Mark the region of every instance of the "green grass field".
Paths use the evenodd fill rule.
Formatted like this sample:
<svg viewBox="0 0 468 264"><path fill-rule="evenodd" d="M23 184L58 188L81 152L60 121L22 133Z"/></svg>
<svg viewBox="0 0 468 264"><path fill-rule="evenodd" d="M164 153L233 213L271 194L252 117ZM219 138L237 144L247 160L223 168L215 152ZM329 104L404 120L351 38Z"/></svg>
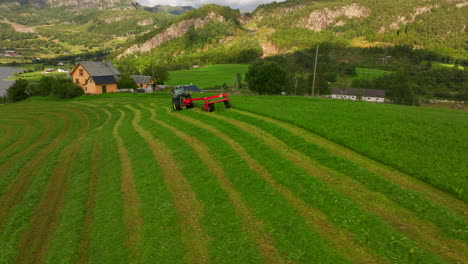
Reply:
<svg viewBox="0 0 468 264"><path fill-rule="evenodd" d="M465 189L467 169L463 159L466 154L468 113L458 111L293 97L255 96L231 96L231 110L218 103L215 112L203 112L198 104L194 109L173 112L168 94L111 94L90 96L64 101L36 98L0 107L0 242L0 263L463 263L467 259L466 214L467 210ZM443 174L439 172L452 169L456 170Z"/></svg>
<svg viewBox="0 0 468 264"><path fill-rule="evenodd" d="M66 73L56 72L49 73L45 74L43 74L43 71L33 71L35 72L30 72L24 73L17 75L13 75L7 79L10 80L16 80L20 78L23 79L34 81L39 81L43 76L62 77L66 77L67 75Z"/></svg>
<svg viewBox="0 0 468 264"><path fill-rule="evenodd" d="M431 62L432 68L435 69L450 69L455 67L455 65L453 64L449 64L438 62ZM420 63L422 64L420 65L425 65L429 62L426 61L424 61ZM458 66L458 69L462 70L465 68L462 66Z"/></svg>
<svg viewBox="0 0 468 264"><path fill-rule="evenodd" d="M212 65L196 69L176 71L170 71L170 80L165 84L172 85L186 85L191 83L196 85L202 89L208 88L216 86L222 86L225 82L228 86L232 86L238 73L241 73L243 79L248 69L248 65L240 64L223 64L219 65Z"/></svg>
<svg viewBox="0 0 468 264"><path fill-rule="evenodd" d="M387 71L374 68L368 68L356 67L356 77L353 78L365 80L369 79L374 79L383 75L391 73L391 71Z"/></svg>

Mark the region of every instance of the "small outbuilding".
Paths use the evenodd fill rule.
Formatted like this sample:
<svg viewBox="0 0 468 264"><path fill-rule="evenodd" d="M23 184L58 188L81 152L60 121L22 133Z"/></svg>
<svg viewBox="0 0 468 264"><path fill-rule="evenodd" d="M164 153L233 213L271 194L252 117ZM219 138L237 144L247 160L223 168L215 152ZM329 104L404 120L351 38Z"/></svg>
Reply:
<svg viewBox="0 0 468 264"><path fill-rule="evenodd" d="M130 76L134 81L136 85L137 85L139 89L144 89L146 93L147 92L153 92L154 90L154 85L155 83L151 76L141 75L132 75Z"/></svg>
<svg viewBox="0 0 468 264"><path fill-rule="evenodd" d="M346 88L348 89L333 88L332 94L332 98L335 99L356 100L360 100L369 102L373 102L384 103L385 97L385 91L383 90L371 89L366 89Z"/></svg>

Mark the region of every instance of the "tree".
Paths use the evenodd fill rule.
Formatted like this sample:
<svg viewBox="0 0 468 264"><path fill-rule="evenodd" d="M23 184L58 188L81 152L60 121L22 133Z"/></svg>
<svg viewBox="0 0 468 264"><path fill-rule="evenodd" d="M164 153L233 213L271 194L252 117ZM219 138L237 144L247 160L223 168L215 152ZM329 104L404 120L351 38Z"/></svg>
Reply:
<svg viewBox="0 0 468 264"><path fill-rule="evenodd" d="M408 105L419 105L419 100L416 95L413 88L413 84L411 83L410 76L404 70L400 70L395 73L390 75L389 78L380 78L386 82L381 85L388 88L386 89L390 91L390 96L393 100L393 102L397 104Z"/></svg>
<svg viewBox="0 0 468 264"><path fill-rule="evenodd" d="M282 90L288 79L286 70L277 63L273 61L266 61L262 60L255 63L249 66L248 72L246 74L246 80L249 85L250 89L259 93L260 95L265 94L280 94Z"/></svg>
<svg viewBox="0 0 468 264"><path fill-rule="evenodd" d="M30 91L31 87L31 83L27 80L23 79L17 79L14 84L7 89L7 94L6 96L9 102L15 102L27 99L31 96Z"/></svg>
<svg viewBox="0 0 468 264"><path fill-rule="evenodd" d="M168 71L167 67L166 67L162 65L158 65L154 66L150 66L144 69L142 73L142 74L150 76L153 78L156 84L162 85L167 81L170 79L169 71Z"/></svg>
<svg viewBox="0 0 468 264"><path fill-rule="evenodd" d="M122 74L117 84L118 89L133 89L138 88L137 84L134 81L130 76L129 74Z"/></svg>
<svg viewBox="0 0 468 264"><path fill-rule="evenodd" d="M157 85L158 84L163 85L166 81L170 80L170 76L168 70L165 66L159 65L160 66L155 66L154 71L154 75L153 77Z"/></svg>

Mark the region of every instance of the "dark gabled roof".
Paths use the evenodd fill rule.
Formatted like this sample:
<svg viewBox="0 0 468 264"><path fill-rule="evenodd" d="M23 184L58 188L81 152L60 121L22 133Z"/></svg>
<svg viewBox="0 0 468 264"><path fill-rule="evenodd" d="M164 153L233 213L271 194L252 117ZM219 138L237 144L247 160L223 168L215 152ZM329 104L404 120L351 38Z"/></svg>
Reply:
<svg viewBox="0 0 468 264"><path fill-rule="evenodd" d="M94 79L95 84L99 85L104 84L112 84L117 83L117 82L116 78L112 75L109 75L105 76L92 76L93 81Z"/></svg>
<svg viewBox="0 0 468 264"><path fill-rule="evenodd" d="M385 92L384 90L370 89L364 89L346 88L348 89L333 88L332 94L339 95L347 95L356 96L359 94L364 97L374 97L385 98Z"/></svg>
<svg viewBox="0 0 468 264"><path fill-rule="evenodd" d="M151 82L151 76L139 75L131 75L130 77L133 79L136 84L150 84Z"/></svg>
<svg viewBox="0 0 468 264"><path fill-rule="evenodd" d="M89 75L94 76L103 76L116 75L116 76L120 75L120 73L111 62L107 61L101 62L88 61L84 61L79 63L88 73Z"/></svg>

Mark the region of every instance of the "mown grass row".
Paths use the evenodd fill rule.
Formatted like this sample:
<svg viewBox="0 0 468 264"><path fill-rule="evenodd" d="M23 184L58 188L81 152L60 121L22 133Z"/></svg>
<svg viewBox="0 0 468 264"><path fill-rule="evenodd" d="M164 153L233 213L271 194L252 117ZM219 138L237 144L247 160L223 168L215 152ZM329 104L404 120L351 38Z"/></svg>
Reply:
<svg viewBox="0 0 468 264"><path fill-rule="evenodd" d="M445 207L430 202L424 196L417 192L405 189L389 181L384 178L361 167L350 161L332 154L326 150L315 145L308 143L302 138L298 137L276 125L232 111L227 111L222 114L260 128L277 138L281 139L289 146L301 152L320 164L332 169L359 182L365 186L370 190L384 194L388 199L413 212L422 219L433 222L445 234L451 237L466 240L466 235L464 231L465 223L463 216L457 215L452 211Z"/></svg>
<svg viewBox="0 0 468 264"><path fill-rule="evenodd" d="M44 116L36 122L39 143L32 149L23 142L18 153L24 151L24 155L8 168L8 177L0 181L7 190L15 180L25 178L24 195L5 217L5 224L0 237L2 245L0 263L26 260L42 260L46 263L68 262L85 263L282 263L286 262L299 263L387 263L443 263L463 260L466 256L466 238L460 230L464 229L464 216L432 202L419 193L400 187L378 174L306 141L301 137L264 119L252 117L237 111L224 111L219 108L215 114L192 110L177 112L168 111L166 98L155 96L118 97L110 99L83 99L71 104L27 102L21 106L33 117L32 109ZM58 179L66 188L62 195L54 196L58 203L54 204L45 230L39 238L30 238L35 243L43 241L43 246L37 245L23 257L18 256L26 244L25 234L37 234L32 225L40 212L47 212L40 205L51 190L49 185ZM61 168L69 172L60 177L56 170ZM206 256L197 258L196 252L206 252ZM401 218L401 225L394 224L397 217ZM346 183L356 190L345 190ZM33 141L22 136L17 139Z"/></svg>
<svg viewBox="0 0 468 264"><path fill-rule="evenodd" d="M35 208L38 204L41 197L41 193L47 184L48 180L52 173L55 166L58 164L60 155L65 148L79 134L80 124L78 116L69 112L66 116L62 116L62 119L59 118L54 125L57 128L55 142L42 149L45 153L38 153L44 156L40 161L40 164L34 164L40 158L37 157L19 172L14 174L17 177L13 179L8 188L12 188L10 192L3 193L2 199L7 195L20 195L13 199L16 205L9 204L10 208L9 212L5 219L0 238L3 244L0 262L5 263L12 263L17 258L22 256L25 252L19 252L18 248L23 238L21 236L31 228L29 221L35 212Z"/></svg>
<svg viewBox="0 0 468 264"><path fill-rule="evenodd" d="M281 184L289 188L303 200L327 214L330 220L338 226L346 228L352 232L356 241L366 244L392 261L403 260L410 262L421 261L434 263L443 262L440 257L436 256L419 246L418 244L394 229L382 220L370 213L363 211L360 206L344 195L331 189L313 177L295 166L290 161L286 160L272 149L258 141L258 139L231 125L218 119L212 118L205 114L200 114L192 111L188 111L184 114L190 115L204 122L211 124L228 135L239 143L256 159L270 169L274 178Z"/></svg>
<svg viewBox="0 0 468 264"><path fill-rule="evenodd" d="M218 138L214 137L211 133L182 122L172 122L173 118L167 115L164 110L158 110L158 119L171 124L183 131L202 140L208 147L212 156L219 160L226 176L232 184L235 189L240 192L245 203L253 210L255 215L261 219L265 227L266 232L273 237L276 246L285 259L295 260L297 261L303 258L314 258L324 263L334 263L338 262L345 263L344 259L334 253L330 245L313 231L309 229L304 220L294 214L294 208L290 205L274 190L260 178L256 174L246 163ZM190 162L186 168L188 170L200 163L196 156L179 138L169 131L167 134L168 142L173 142L174 146L180 148L182 153L180 160L187 164L187 160L194 160L194 164ZM213 183L212 189L217 185L212 175L207 174L205 181ZM201 186L199 195L206 195L207 186ZM201 171L206 171L206 168L202 166L194 175L198 177ZM223 259L223 254L218 257ZM194 182L193 186L197 186Z"/></svg>
<svg viewBox="0 0 468 264"><path fill-rule="evenodd" d="M337 100L266 96L258 97L240 97L232 96L234 104L238 108L285 121L296 125L354 150L364 155L407 173L440 189L447 191L466 202L468 196L464 187L468 185L466 175L468 168L465 161L468 138L468 132L465 124L468 119L466 112L443 109L414 108L402 106L353 102Z"/></svg>

